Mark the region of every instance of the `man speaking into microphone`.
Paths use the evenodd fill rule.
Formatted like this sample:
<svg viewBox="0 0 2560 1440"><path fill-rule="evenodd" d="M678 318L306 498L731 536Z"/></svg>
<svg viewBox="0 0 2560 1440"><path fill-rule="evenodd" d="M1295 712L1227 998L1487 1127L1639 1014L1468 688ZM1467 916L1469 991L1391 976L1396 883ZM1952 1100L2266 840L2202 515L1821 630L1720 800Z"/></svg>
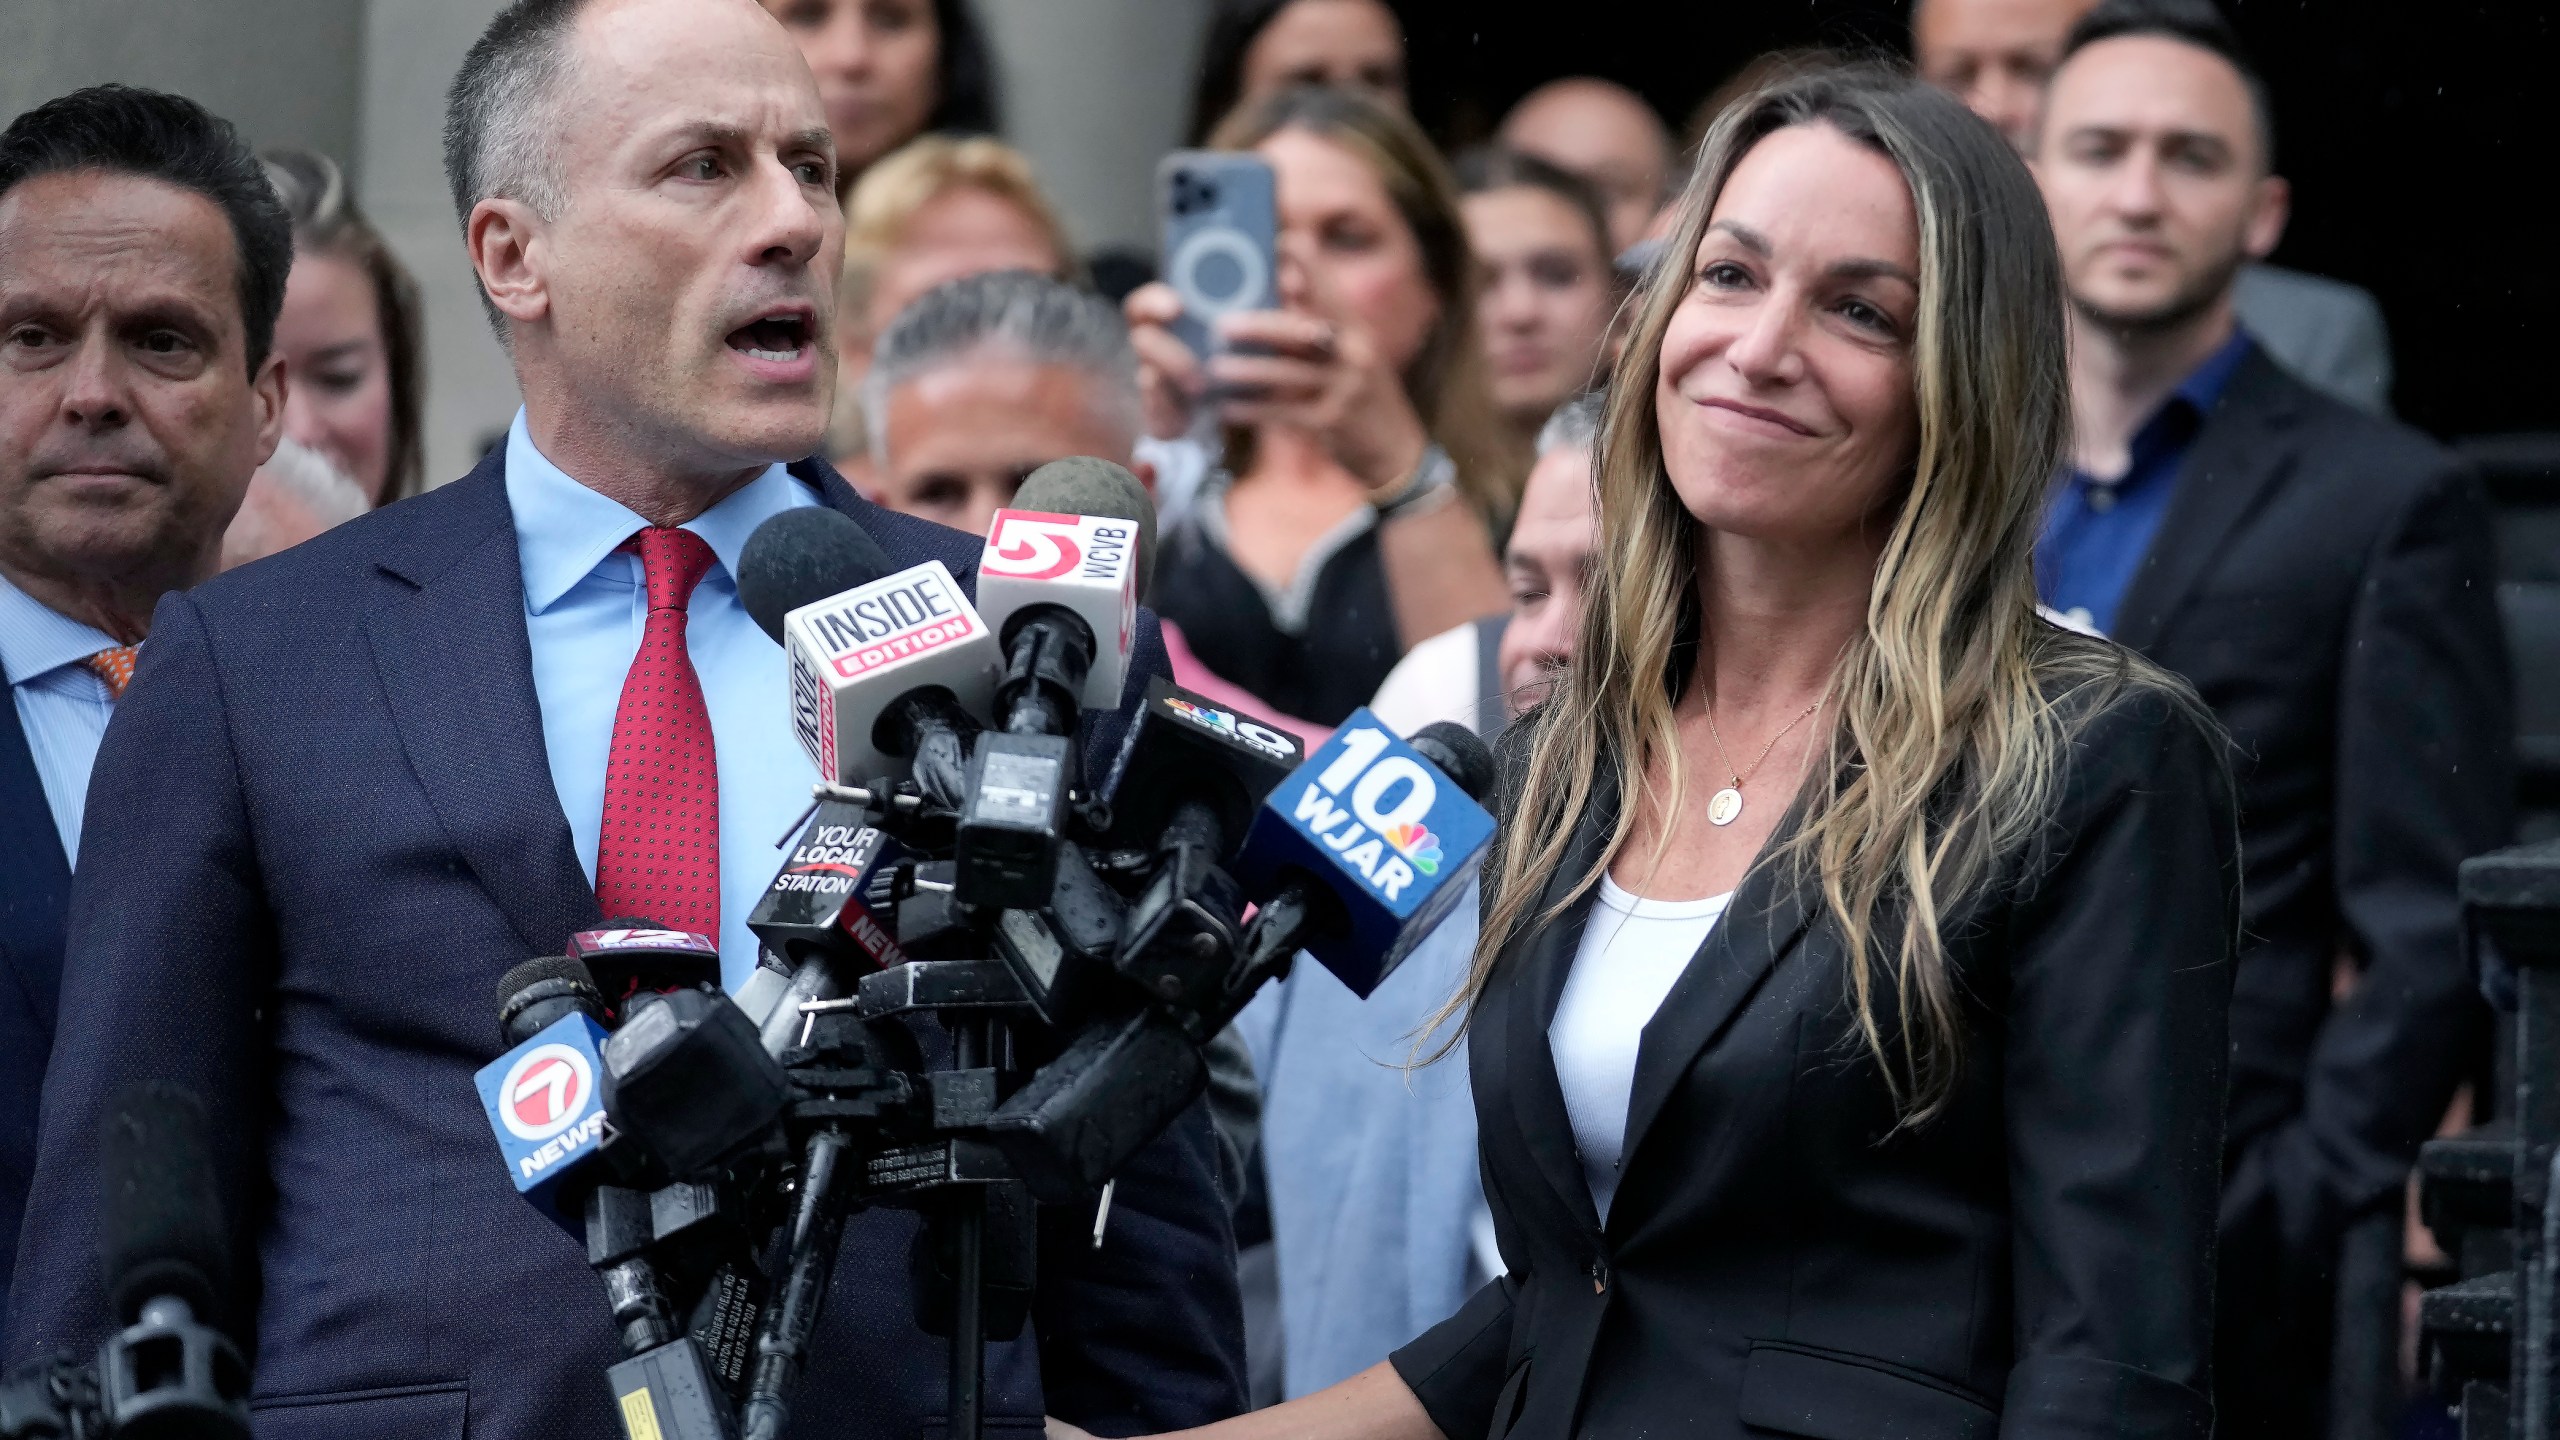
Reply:
<svg viewBox="0 0 2560 1440"><path fill-rule="evenodd" d="M579 1246L514 1196L491 1157L471 1073L497 1053L490 991L514 964L618 915L715 936L733 986L755 962L746 921L814 778L793 739L783 656L739 602L735 572L749 533L780 510L824 504L854 519L900 568L937 560L972 588L980 540L869 506L817 461L833 388L832 289L843 241L826 113L789 35L750 0L518 0L492 21L450 88L445 151L466 247L525 400L506 443L468 477L161 605L147 656L101 752L72 907L62 1022L6 1343L9 1356L94 1343L106 1312L96 1276L95 1121L117 1087L145 1075L180 1081L206 1098L238 1260L261 1436L500 1437L611 1437L615 1327ZM1049 1414L1111 1434L1205 1423L1241 1405L1241 1346L1228 1223L1198 1105L1124 1173L1101 1248L1080 1213L1043 1249L1033 1325L988 1356L987 1410L997 1434ZM940 1421L946 1346L918 1330L909 1293L909 1215L872 1211L854 1218L797 1405L815 1434L912 1438ZM1088 757L1107 755L1163 654L1151 617L1138 626L1121 707L1087 723Z"/></svg>

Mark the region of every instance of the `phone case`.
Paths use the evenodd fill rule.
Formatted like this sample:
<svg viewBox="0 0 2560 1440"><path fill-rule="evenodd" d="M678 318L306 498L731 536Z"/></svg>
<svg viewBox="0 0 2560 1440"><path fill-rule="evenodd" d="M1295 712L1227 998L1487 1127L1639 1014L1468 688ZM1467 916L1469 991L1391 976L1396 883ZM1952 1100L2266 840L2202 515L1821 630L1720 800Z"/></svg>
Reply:
<svg viewBox="0 0 2560 1440"><path fill-rule="evenodd" d="M1185 311L1172 328L1197 354L1205 357L1219 350L1213 327L1217 317L1231 311L1277 308L1275 185L1270 165L1251 152L1177 151L1165 157L1158 167L1158 192L1163 231L1163 277L1182 298Z"/></svg>

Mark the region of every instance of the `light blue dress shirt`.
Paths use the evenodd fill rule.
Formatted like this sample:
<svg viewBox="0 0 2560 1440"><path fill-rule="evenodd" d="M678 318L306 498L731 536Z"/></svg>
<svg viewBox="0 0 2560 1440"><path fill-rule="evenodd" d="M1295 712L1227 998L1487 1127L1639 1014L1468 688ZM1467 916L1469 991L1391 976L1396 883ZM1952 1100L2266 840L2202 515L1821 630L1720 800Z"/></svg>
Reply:
<svg viewBox="0 0 2560 1440"><path fill-rule="evenodd" d="M639 514L568 476L539 452L520 409L507 438L506 487L518 538L533 675L554 786L587 878L594 880L612 735L623 683L646 632L647 592L640 559L616 548L647 523ZM743 609L734 579L742 548L757 526L776 513L821 502L778 463L686 525L709 545L718 561L699 583L688 605L687 648L704 692L713 731L719 788L721 948L724 982L733 989L752 973L758 948L746 921L787 853L777 842L809 803L815 771L792 735L784 654Z"/></svg>
<svg viewBox="0 0 2560 1440"><path fill-rule="evenodd" d="M104 681L81 662L118 642L106 633L56 612L0 577L0 675L4 675L66 856L75 861L91 770L114 706Z"/></svg>

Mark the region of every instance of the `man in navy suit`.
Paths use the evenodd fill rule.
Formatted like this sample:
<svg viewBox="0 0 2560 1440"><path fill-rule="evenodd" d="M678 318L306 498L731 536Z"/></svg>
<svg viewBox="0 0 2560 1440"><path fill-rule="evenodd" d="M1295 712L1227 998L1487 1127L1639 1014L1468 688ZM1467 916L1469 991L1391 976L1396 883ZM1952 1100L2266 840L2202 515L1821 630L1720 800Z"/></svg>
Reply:
<svg viewBox="0 0 2560 1440"><path fill-rule="evenodd" d="M160 596L208 577L252 473L276 445L284 395L283 361L270 346L291 257L290 225L253 157L228 125L176 96L101 86L21 115L0 137L0 1144L0 1309L5 1309L22 1208L35 1161L40 1087L55 1028L66 910L92 763Z"/></svg>
<svg viewBox="0 0 2560 1440"><path fill-rule="evenodd" d="M843 243L827 119L797 48L752 0L518 0L477 43L451 89L446 155L469 251L526 401L507 443L468 477L164 602L135 686L102 749L72 908L64 1015L7 1340L11 1355L93 1341L104 1318L95 1262L95 1120L118 1084L140 1073L183 1081L207 1097L242 1275L235 1329L252 1343L261 1437L609 1437L617 1432L603 1370L617 1355L604 1295L575 1244L510 1193L470 1078L496 1051L493 985L510 966L617 912L719 934L733 973L750 957L740 928L810 780L789 736L781 653L744 616L733 575L747 532L780 508L825 503L857 519L900 565L936 558L973 584L977 540L867 505L809 452L821 442L833 387L833 284ZM1031 1327L988 1357L990 1431L1033 1436L1044 1412L1108 1434L1198 1425L1241 1405L1241 1343L1230 1234L1207 1116L1197 1105L1125 1172L1099 1249L1090 1212L1049 1216ZM796 1409L807 1434L916 1440L941 1423L946 1345L919 1332L910 1293L910 1215L869 1211L853 1219ZM1148 618L1129 695L1165 662ZM1097 720L1089 747L1114 744L1129 706Z"/></svg>

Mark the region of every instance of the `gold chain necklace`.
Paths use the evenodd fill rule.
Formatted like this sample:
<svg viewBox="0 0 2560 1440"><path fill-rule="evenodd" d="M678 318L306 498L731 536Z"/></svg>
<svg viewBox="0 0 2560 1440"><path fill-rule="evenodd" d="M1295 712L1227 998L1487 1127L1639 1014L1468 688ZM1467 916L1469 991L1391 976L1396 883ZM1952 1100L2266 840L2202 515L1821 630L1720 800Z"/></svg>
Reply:
<svg viewBox="0 0 2560 1440"><path fill-rule="evenodd" d="M1720 790L1711 798L1708 808L1708 819L1719 828L1729 825L1741 815L1744 803L1742 789L1749 775L1755 774L1779 740L1812 716L1828 697L1821 697L1772 736L1747 771L1735 771L1713 719L1711 702L1702 708L1724 767L1731 778L1729 786Z"/></svg>

